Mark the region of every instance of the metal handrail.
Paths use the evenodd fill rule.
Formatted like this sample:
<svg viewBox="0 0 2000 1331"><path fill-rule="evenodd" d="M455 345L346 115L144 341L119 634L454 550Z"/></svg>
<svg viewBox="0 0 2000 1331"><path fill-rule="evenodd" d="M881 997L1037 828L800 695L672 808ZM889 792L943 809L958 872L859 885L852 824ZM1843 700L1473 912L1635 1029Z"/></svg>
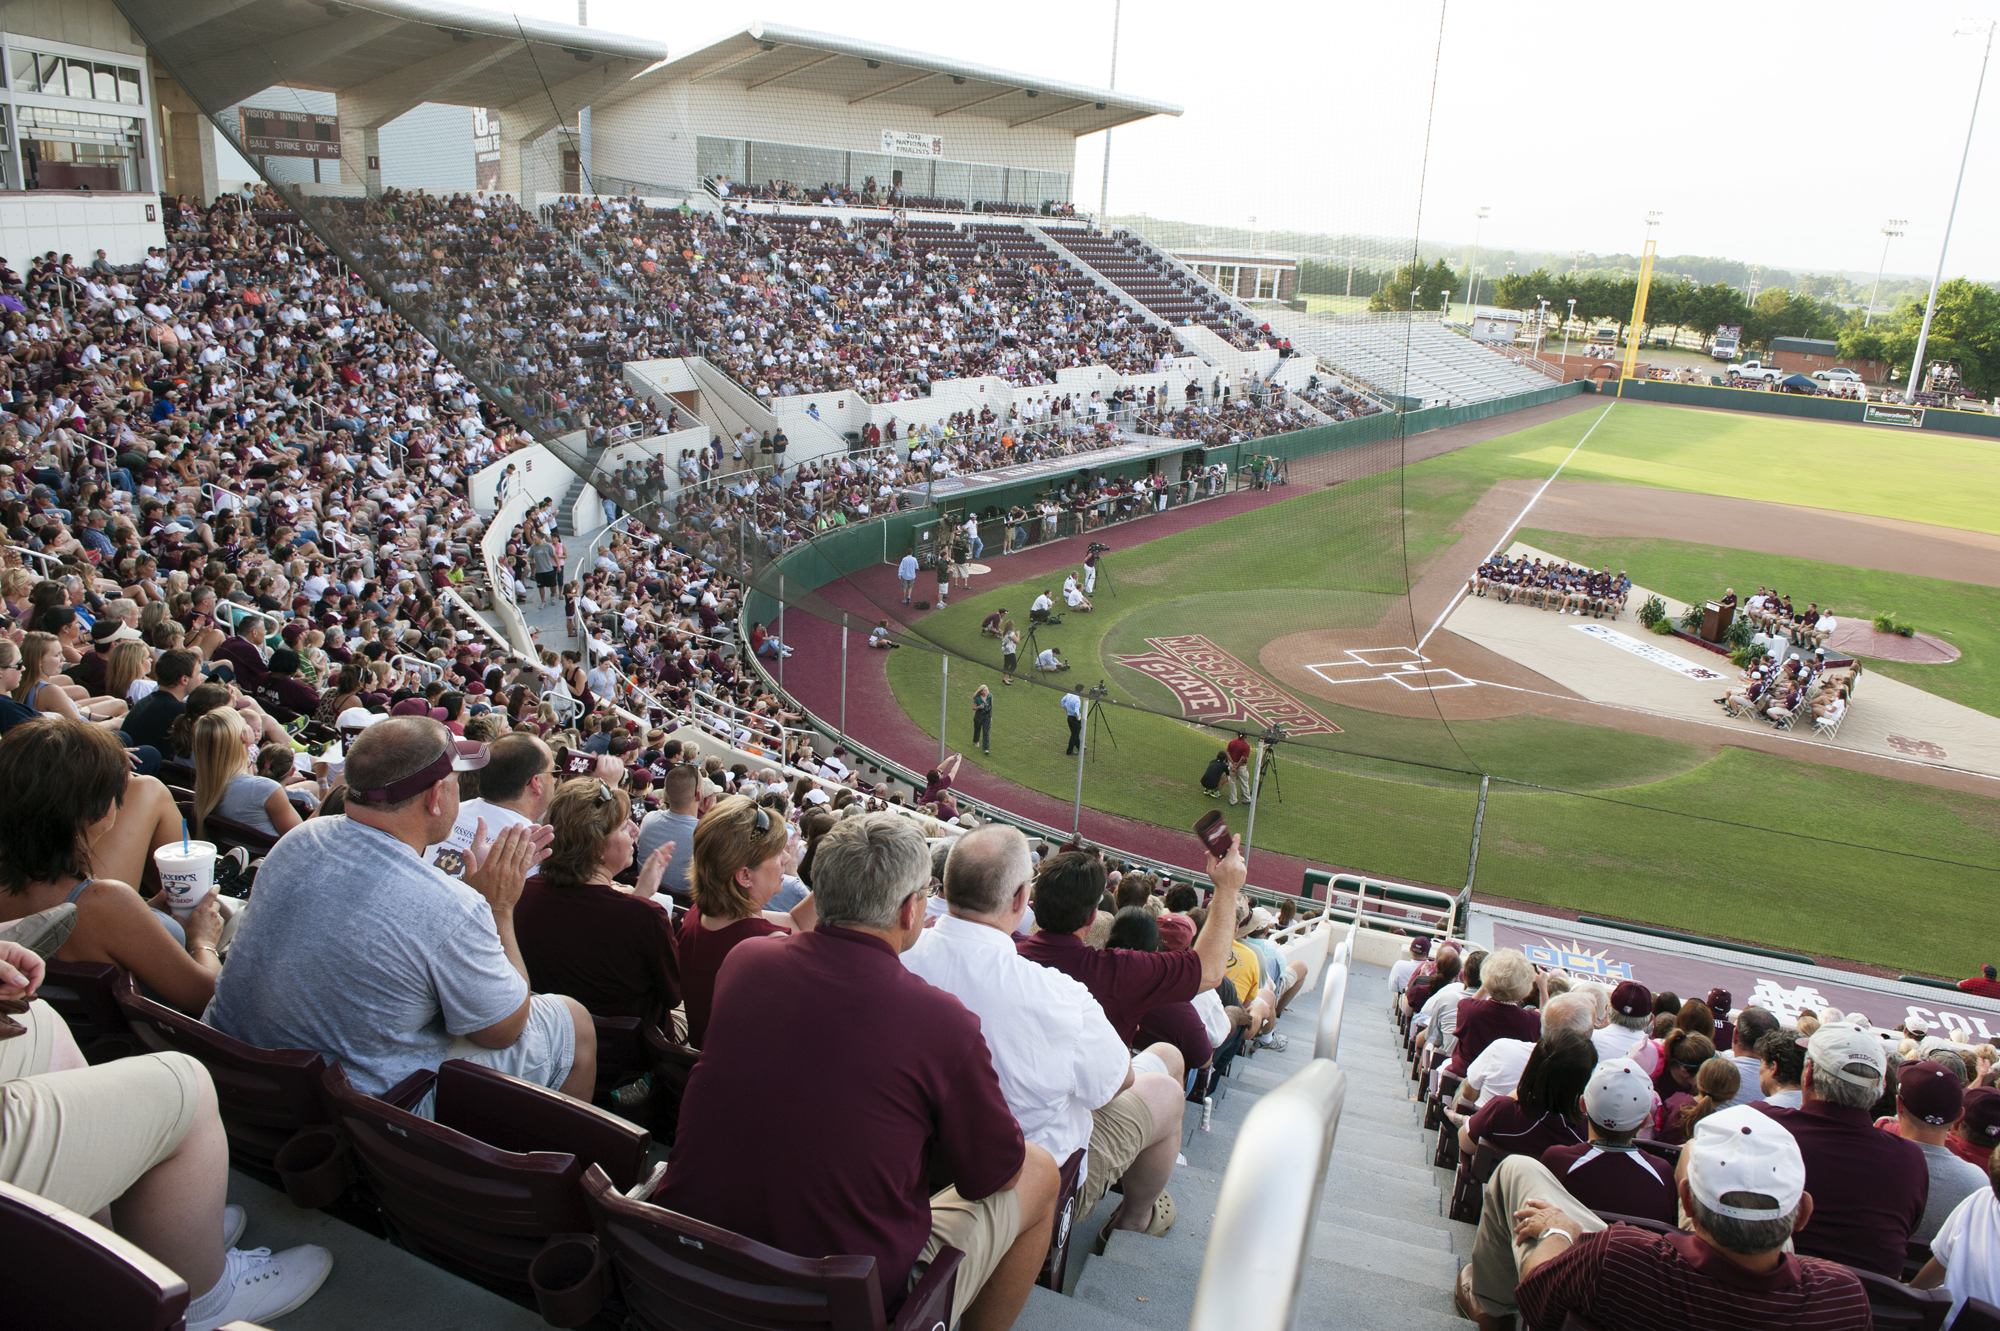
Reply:
<svg viewBox="0 0 2000 1331"><path fill-rule="evenodd" d="M37 562L45 575L50 575L62 566L60 560L43 552L30 550L10 543L6 548L21 557Z"/></svg>
<svg viewBox="0 0 2000 1331"><path fill-rule="evenodd" d="M1339 945L1330 949L1331 954L1324 970L1322 982L1322 1002L1315 1037L1314 1057L1332 1060L1337 1058L1348 981L1352 942L1351 930Z"/></svg>
<svg viewBox="0 0 2000 1331"><path fill-rule="evenodd" d="M1255 1103L1244 1120L1220 1190L1189 1325L1191 1331L1285 1331L1293 1321L1347 1087L1346 1073L1330 1060L1317 1058ZM1299 1168L1308 1157L1315 1160L1312 1169Z"/></svg>
<svg viewBox="0 0 2000 1331"><path fill-rule="evenodd" d="M390 657L390 665L406 670L413 670L420 682L426 684L443 678L445 673L444 667L438 663L405 653L399 653Z"/></svg>

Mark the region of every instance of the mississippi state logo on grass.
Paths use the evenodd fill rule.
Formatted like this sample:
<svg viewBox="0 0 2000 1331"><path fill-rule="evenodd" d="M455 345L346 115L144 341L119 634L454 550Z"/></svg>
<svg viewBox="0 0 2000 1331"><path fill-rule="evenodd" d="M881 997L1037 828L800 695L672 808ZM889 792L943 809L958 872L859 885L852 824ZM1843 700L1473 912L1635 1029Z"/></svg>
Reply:
<svg viewBox="0 0 2000 1331"><path fill-rule="evenodd" d="M1342 729L1304 705L1200 634L1145 639L1153 653L1112 657L1112 661L1153 677L1174 693L1186 718L1211 722L1246 721L1262 727L1282 724L1290 735L1342 733Z"/></svg>

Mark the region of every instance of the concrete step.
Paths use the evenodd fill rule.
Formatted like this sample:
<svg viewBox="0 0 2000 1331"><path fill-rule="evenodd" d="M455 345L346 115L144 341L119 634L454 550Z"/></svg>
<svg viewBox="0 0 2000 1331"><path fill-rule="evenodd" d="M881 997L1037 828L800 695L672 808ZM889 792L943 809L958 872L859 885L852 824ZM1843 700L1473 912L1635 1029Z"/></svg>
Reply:
<svg viewBox="0 0 2000 1331"><path fill-rule="evenodd" d="M1363 1228L1320 1221L1315 1227L1310 1249L1312 1258L1357 1268L1375 1276L1387 1276L1450 1294L1460 1266L1457 1257L1450 1251L1448 1238L1445 1247L1411 1243L1385 1235L1375 1223Z"/></svg>

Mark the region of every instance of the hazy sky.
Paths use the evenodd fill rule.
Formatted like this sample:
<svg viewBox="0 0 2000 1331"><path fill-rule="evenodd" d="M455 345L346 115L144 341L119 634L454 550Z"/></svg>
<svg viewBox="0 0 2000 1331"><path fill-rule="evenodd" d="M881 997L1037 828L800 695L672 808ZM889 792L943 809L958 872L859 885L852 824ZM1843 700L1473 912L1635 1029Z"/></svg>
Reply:
<svg viewBox="0 0 2000 1331"><path fill-rule="evenodd" d="M1802 270L1874 270L1887 216L1910 219L1889 255L1889 272L1928 275L1937 259L1985 39L1951 34L1979 10L1951 2L1635 7L1536 0L1451 4L1442 16L1435 0L1395 4L1282 2L1254 7L1130 0L1124 4L1116 83L1126 91L1181 103L1186 111L1116 131L1111 152L1110 209L1224 225L1407 235L1420 224L1425 241L1470 243L1475 208L1490 206L1482 241L1506 247L1637 251L1648 210L1660 209L1662 253L1716 255ZM590 24L660 38L676 55L760 18L1098 86L1109 74L1113 0L1024 0L964 6L914 0L772 0L754 7L660 5L657 0L590 0ZM1989 81L1945 272L2000 278L2000 70ZM1079 139L1076 199L1096 208L1103 136ZM575 0L505 0L492 7L574 22Z"/></svg>

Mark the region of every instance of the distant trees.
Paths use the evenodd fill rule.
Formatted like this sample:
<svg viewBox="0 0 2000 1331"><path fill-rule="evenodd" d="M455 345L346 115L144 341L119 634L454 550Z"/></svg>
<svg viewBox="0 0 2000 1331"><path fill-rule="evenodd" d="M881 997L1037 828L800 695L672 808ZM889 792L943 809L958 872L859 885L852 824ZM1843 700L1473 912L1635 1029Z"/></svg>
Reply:
<svg viewBox="0 0 2000 1331"><path fill-rule="evenodd" d="M1426 267L1418 263L1407 264L1398 268L1384 285L1372 294L1368 309L1375 311L1406 311L1412 308L1412 296L1415 291L1414 308L1425 310L1440 310L1459 286L1459 277L1443 258Z"/></svg>
<svg viewBox="0 0 2000 1331"><path fill-rule="evenodd" d="M1939 288L1937 307L1926 352L1926 361L1956 361L1965 386L1984 396L2000 386L2000 290L1962 277L1948 280ZM1893 370L1907 376L1922 325L1924 302L1911 298L1864 329L1858 312L1851 314L1847 327L1838 335L1842 357L1887 360Z"/></svg>

